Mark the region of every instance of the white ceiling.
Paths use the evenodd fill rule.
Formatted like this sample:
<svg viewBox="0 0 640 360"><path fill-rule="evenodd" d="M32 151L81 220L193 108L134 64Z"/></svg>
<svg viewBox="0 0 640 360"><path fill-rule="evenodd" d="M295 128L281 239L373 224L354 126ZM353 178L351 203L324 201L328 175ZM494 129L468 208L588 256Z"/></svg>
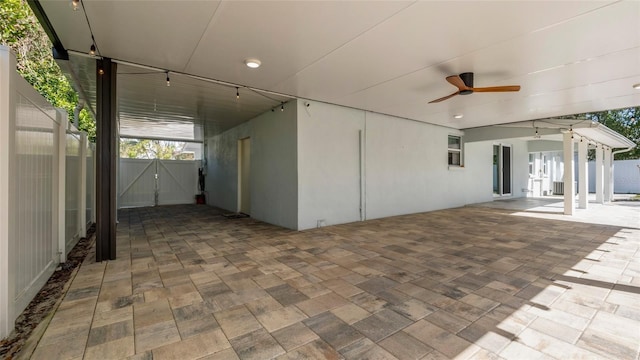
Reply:
<svg viewBox="0 0 640 360"><path fill-rule="evenodd" d="M221 131L277 105L287 98L268 94L269 99L245 88L241 88L241 105L235 104L235 89L177 74L189 74L292 96L333 103L461 129L489 125L640 105L640 91L631 87L640 81L640 2L636 1L512 1L424 1L129 1L82 0L101 56L161 69L157 74L119 75L120 119L133 130L145 123L162 124L177 121L205 124L209 131ZM44 9L66 49L87 53L91 44L90 33L82 10L72 11L67 0L41 0ZM475 86L522 85L519 93L477 93L434 104L427 102L454 92L455 88L445 81L446 76L464 72L475 72ZM89 59L72 56L72 68L91 67ZM247 69L243 60L251 57L261 59L260 69ZM120 65L119 73L152 71ZM92 78L88 77L83 86L90 99L92 95ZM172 87L166 88L164 70L170 70ZM457 120L451 116L463 113L465 118Z"/></svg>

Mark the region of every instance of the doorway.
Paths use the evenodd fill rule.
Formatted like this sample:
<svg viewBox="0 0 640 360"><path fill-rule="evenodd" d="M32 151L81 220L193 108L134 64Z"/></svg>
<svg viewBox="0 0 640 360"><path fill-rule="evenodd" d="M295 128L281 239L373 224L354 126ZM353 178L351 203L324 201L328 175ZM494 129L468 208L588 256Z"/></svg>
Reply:
<svg viewBox="0 0 640 360"><path fill-rule="evenodd" d="M244 139L238 140L238 212L250 215L251 209L250 177L250 150L251 146L249 137Z"/></svg>
<svg viewBox="0 0 640 360"><path fill-rule="evenodd" d="M504 144L493 144L493 192L494 196L510 196L512 193L512 146Z"/></svg>

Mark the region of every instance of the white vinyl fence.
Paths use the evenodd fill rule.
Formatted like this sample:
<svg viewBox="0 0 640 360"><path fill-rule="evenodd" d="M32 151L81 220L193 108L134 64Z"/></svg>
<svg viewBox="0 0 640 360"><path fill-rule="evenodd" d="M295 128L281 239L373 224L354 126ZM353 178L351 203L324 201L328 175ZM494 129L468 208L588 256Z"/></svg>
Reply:
<svg viewBox="0 0 640 360"><path fill-rule="evenodd" d="M80 202L86 197L85 179L87 146L86 136L68 125L66 112L55 109L24 80L16 72L15 56L5 47L0 46L0 339L4 338L13 330L15 320L46 282L59 263L66 261L66 255L79 238L86 235L86 205Z"/></svg>
<svg viewBox="0 0 640 360"><path fill-rule="evenodd" d="M119 169L118 205L120 208L133 207L195 203L195 196L198 192L198 169L201 161L182 160L134 159L121 158Z"/></svg>
<svg viewBox="0 0 640 360"><path fill-rule="evenodd" d="M625 194L640 194L640 159L636 159L634 160L615 160L613 165L614 167L613 177L614 181L613 188L614 193ZM595 192L595 162L589 162L589 192Z"/></svg>

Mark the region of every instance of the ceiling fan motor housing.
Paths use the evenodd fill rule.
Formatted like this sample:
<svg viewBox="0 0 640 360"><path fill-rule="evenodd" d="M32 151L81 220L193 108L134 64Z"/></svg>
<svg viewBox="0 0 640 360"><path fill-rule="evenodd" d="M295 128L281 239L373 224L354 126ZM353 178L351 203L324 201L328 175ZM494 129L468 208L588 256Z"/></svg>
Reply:
<svg viewBox="0 0 640 360"><path fill-rule="evenodd" d="M472 88L474 84L474 76L472 72L464 72L466 73L461 73L459 76L462 80L466 86ZM461 95L467 95L473 93L473 90L462 90L458 93Z"/></svg>

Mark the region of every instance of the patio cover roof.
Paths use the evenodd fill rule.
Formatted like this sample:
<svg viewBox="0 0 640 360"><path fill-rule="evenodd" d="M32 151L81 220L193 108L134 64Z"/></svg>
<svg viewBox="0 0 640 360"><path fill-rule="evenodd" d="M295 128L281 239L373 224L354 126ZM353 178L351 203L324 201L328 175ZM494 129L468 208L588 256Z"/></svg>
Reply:
<svg viewBox="0 0 640 360"><path fill-rule="evenodd" d="M95 108L95 60L86 56L94 38L100 55L119 62L119 113L122 135L201 139L203 132L216 133L238 124L293 97L327 102L462 129L640 105L640 92L632 87L640 81L640 1L475 2L349 1L110 1L82 0L79 11L73 11L66 0L30 0L50 24L50 33L58 39L58 46L69 51L69 61L63 65L89 106ZM456 89L445 81L446 76L471 71L475 73L475 86L521 84L522 90L517 93L472 94L429 105L428 101L451 93ZM263 66L251 70L243 64L246 58L259 58ZM171 76L171 86L166 88L166 71ZM463 119L453 119L453 114L464 114ZM236 103L236 85L241 99Z"/></svg>
<svg viewBox="0 0 640 360"><path fill-rule="evenodd" d="M636 144L622 135L600 123L586 119L564 119L551 118L537 120L520 122L469 129L465 129L465 141L469 142L493 140L517 138L533 140L549 140L562 141L562 133L569 131L573 131L578 138L583 138L592 143L604 145L613 149L620 148L634 148Z"/></svg>

